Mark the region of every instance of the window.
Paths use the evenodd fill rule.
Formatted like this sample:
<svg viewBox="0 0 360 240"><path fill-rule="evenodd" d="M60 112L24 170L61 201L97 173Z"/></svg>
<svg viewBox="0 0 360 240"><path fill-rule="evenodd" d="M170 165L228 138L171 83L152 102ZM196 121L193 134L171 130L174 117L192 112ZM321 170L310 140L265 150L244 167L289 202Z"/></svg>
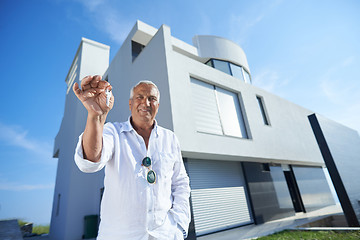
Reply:
<svg viewBox="0 0 360 240"><path fill-rule="evenodd" d="M250 83L251 83L251 81L250 74L243 68L243 69L244 74L245 82Z"/></svg>
<svg viewBox="0 0 360 240"><path fill-rule="evenodd" d="M222 131L220 119L215 95L214 86L210 85L198 80L191 78L192 93L193 99L193 103L195 114L195 122L197 131L210 133L222 135Z"/></svg>
<svg viewBox="0 0 360 240"><path fill-rule="evenodd" d="M205 63L207 65L211 67L213 67L212 60L211 59Z"/></svg>
<svg viewBox="0 0 360 240"><path fill-rule="evenodd" d="M229 67L229 63L225 61L219 60L212 59L214 60L212 60L213 64L213 67L221 71L230 75L231 75L231 72Z"/></svg>
<svg viewBox="0 0 360 240"><path fill-rule="evenodd" d="M270 164L268 163L263 163L262 162L261 167L262 172L270 172Z"/></svg>
<svg viewBox="0 0 360 240"><path fill-rule="evenodd" d="M131 41L132 45L132 60L134 61L135 59L141 52L144 48L145 46L137 42L133 41Z"/></svg>
<svg viewBox="0 0 360 240"><path fill-rule="evenodd" d="M240 104L238 94L203 82L193 78L191 78L192 93L196 128L198 132L202 132L244 138L248 138L245 123Z"/></svg>
<svg viewBox="0 0 360 240"><path fill-rule="evenodd" d="M68 74L67 79L65 80L67 84L67 94L69 93L70 89L71 89L74 82L77 77L78 73L78 55L77 55L74 60L70 70Z"/></svg>
<svg viewBox="0 0 360 240"><path fill-rule="evenodd" d="M244 138L247 138L247 135L245 125L240 107L238 96L237 94L217 87L215 87L217 98L218 100L220 116L224 134L226 135Z"/></svg>
<svg viewBox="0 0 360 240"><path fill-rule="evenodd" d="M60 215L59 214L60 206L61 194L58 194L57 203L56 212L56 216Z"/></svg>
<svg viewBox="0 0 360 240"><path fill-rule="evenodd" d="M232 76L233 76L243 81L244 81L244 77L242 69L243 68L239 66L234 64L230 63L231 73L232 71Z"/></svg>
<svg viewBox="0 0 360 240"><path fill-rule="evenodd" d="M269 120L266 113L264 104L263 99L262 97L258 96L256 96L259 106L260 110L263 120L264 124L266 125L270 125Z"/></svg>
<svg viewBox="0 0 360 240"><path fill-rule="evenodd" d="M214 59L210 59L210 60L205 63L205 64L221 71L237 78L248 83L251 83L251 80L250 75L243 67L226 61Z"/></svg>

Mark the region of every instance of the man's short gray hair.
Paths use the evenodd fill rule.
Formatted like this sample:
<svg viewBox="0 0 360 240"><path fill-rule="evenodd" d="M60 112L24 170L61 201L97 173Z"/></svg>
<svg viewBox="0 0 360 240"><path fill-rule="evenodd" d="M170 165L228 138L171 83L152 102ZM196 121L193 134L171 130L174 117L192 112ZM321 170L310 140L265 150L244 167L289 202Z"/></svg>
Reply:
<svg viewBox="0 0 360 240"><path fill-rule="evenodd" d="M142 84L152 85L156 88L158 95L158 103L160 100L160 92L158 88L155 83L151 82L153 81L146 80L142 80L138 82L135 86L131 88L130 93L130 99L132 99L134 95L134 89L138 86Z"/></svg>

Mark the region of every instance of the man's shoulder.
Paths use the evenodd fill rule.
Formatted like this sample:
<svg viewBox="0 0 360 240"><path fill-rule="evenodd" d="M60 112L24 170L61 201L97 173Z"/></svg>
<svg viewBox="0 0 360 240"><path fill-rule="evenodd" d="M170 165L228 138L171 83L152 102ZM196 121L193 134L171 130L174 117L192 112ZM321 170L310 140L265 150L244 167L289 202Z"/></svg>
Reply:
<svg viewBox="0 0 360 240"><path fill-rule="evenodd" d="M169 137L176 137L174 132L171 130L158 125L157 126L157 130L159 135L161 135Z"/></svg>
<svg viewBox="0 0 360 240"><path fill-rule="evenodd" d="M120 133L124 131L129 131L131 130L131 126L129 125L128 121L124 121L126 122L107 122L104 127L104 128L116 130L119 134Z"/></svg>

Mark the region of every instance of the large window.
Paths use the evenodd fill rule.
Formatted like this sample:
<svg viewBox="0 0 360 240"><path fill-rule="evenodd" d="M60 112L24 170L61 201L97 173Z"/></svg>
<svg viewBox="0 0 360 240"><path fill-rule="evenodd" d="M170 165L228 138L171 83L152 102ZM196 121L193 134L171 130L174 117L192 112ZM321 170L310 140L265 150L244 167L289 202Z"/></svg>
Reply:
<svg viewBox="0 0 360 240"><path fill-rule="evenodd" d="M210 59L209 61L205 63L205 64L210 66L223 72L233 76L236 78L237 78L248 83L251 83L251 80L250 75L243 67L226 61L215 59Z"/></svg>
<svg viewBox="0 0 360 240"><path fill-rule="evenodd" d="M203 82L193 78L191 78L192 93L196 127L197 131L201 132L245 138L249 138L247 132L241 107L238 94Z"/></svg>
<svg viewBox="0 0 360 240"><path fill-rule="evenodd" d="M335 204L333 196L332 196L330 188L323 171L322 167L314 167L292 166L293 170L301 195L302 200L306 210L310 211L321 208L331 205Z"/></svg>

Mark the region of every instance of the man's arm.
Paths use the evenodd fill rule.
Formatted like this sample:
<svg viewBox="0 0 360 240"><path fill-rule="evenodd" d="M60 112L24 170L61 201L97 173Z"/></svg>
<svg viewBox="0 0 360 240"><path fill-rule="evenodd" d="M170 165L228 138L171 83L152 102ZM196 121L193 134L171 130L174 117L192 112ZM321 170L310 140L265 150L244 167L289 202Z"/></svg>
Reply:
<svg viewBox="0 0 360 240"><path fill-rule="evenodd" d="M175 220L178 224L182 230L184 234L184 238L186 238L188 231L189 224L191 220L190 206L189 199L191 190L189 184L189 179L185 169L184 164L182 158L180 147L175 136L174 140L177 145L177 160L174 166L174 173L172 179L172 195L174 199L173 202L173 206L171 210Z"/></svg>
<svg viewBox="0 0 360 240"><path fill-rule="evenodd" d="M84 159L86 159L93 162L97 162L100 161L101 152L102 148L102 135L105 121L103 120L106 120L106 116L102 119L97 118L99 117L93 117L88 115L85 129L84 131L82 140L83 154Z"/></svg>
<svg viewBox="0 0 360 240"><path fill-rule="evenodd" d="M84 158L92 162L99 162L100 160L102 148L102 138L103 130L106 119L108 112L112 109L115 97L111 96L109 106L106 105L106 96L105 89L111 90L112 88L110 84L106 81L102 81L100 76L88 76L82 79L81 84L81 90L77 82L73 86L73 90L75 94L82 103L88 112L86 125L85 130L82 137L82 142L83 152Z"/></svg>

